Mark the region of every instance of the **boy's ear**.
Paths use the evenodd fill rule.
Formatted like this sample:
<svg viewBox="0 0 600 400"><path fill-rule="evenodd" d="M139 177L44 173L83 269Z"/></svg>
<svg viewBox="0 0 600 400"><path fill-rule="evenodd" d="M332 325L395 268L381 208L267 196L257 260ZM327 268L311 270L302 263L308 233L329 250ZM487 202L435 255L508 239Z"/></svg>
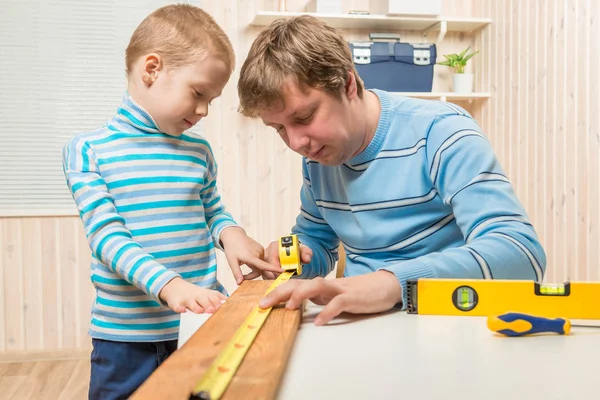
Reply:
<svg viewBox="0 0 600 400"><path fill-rule="evenodd" d="M349 71L348 70L348 74L347 81L345 87L346 97L347 95L348 100L353 100L356 96L357 98L357 89L356 78L353 72Z"/></svg>
<svg viewBox="0 0 600 400"><path fill-rule="evenodd" d="M145 56L143 64L142 79L146 85L151 86L156 80L159 72L163 66L162 61L160 55L152 53Z"/></svg>

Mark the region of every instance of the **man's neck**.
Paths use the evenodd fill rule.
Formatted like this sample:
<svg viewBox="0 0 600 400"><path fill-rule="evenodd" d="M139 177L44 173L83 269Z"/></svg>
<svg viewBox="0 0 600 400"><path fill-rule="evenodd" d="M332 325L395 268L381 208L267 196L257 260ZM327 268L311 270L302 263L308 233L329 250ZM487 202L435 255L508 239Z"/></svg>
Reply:
<svg viewBox="0 0 600 400"><path fill-rule="evenodd" d="M369 136L369 143L373 138L378 126L381 110L381 105L378 96L371 91L365 90L366 95L365 98L367 117L367 133Z"/></svg>
<svg viewBox="0 0 600 400"><path fill-rule="evenodd" d="M360 153L366 149L372 140L376 132L381 111L381 105L377 96L370 91L364 89L364 98L362 102L362 111L364 114L366 119L365 124L365 128L363 144L359 150L355 155Z"/></svg>

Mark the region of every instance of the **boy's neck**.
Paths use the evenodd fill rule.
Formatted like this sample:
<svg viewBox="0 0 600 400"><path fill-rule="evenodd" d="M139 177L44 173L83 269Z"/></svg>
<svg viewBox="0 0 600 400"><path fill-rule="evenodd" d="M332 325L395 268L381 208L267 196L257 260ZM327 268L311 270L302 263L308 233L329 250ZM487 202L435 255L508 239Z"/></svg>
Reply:
<svg viewBox="0 0 600 400"><path fill-rule="evenodd" d="M129 80L127 87L127 92L132 99L136 103L140 106L145 110L147 110L147 108L145 102L143 101L145 97L142 93L143 89L139 87L141 83L138 83L133 80Z"/></svg>

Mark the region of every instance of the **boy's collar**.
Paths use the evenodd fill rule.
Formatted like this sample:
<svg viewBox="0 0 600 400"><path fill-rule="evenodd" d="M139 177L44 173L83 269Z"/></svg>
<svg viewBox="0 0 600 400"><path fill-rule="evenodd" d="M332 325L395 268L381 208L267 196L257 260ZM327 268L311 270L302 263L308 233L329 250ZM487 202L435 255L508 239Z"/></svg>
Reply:
<svg viewBox="0 0 600 400"><path fill-rule="evenodd" d="M109 128L119 131L131 133L143 133L164 134L159 129L157 124L146 110L134 100L128 92L126 92L119 107L115 116L108 123Z"/></svg>

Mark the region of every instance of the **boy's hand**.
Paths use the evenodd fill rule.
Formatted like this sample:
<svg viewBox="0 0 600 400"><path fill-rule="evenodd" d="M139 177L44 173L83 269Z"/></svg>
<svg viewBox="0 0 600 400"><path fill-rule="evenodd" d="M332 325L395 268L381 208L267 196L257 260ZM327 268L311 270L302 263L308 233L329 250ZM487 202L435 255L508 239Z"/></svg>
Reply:
<svg viewBox="0 0 600 400"><path fill-rule="evenodd" d="M371 273L347 278L329 279L317 278L310 280L303 280L297 279L286 282L276 288L261 300L260 307L267 308L285 301L287 309L297 309L302 305L304 300L309 299L316 304L327 305L319 314L314 321L316 325L324 325L342 312L348 312L357 314L382 312L390 309L400 302L402 298L402 287L393 273L383 270Z"/></svg>
<svg viewBox="0 0 600 400"><path fill-rule="evenodd" d="M236 227L228 227L223 230L221 234L221 239L227 260L238 285L239 285L245 280L250 280L260 276L262 271L270 271L273 273L281 273L281 266L275 266L264 261L264 247L248 236L243 229ZM241 272L240 265L245 264L251 268L251 272L245 275Z"/></svg>
<svg viewBox="0 0 600 400"><path fill-rule="evenodd" d="M169 308L175 312L179 313L183 313L188 309L195 313L213 313L221 306L222 301L226 300L226 296L217 291L199 287L178 277L168 282L159 293L159 297L168 304Z"/></svg>
<svg viewBox="0 0 600 400"><path fill-rule="evenodd" d="M281 269L281 266L279 256L279 241L273 241L266 250L265 258L268 263ZM311 261L313 254L312 250L306 246L300 243L300 255L302 264L307 264ZM280 270L276 273L269 271L263 271L262 275L264 279L276 279L278 275L283 271Z"/></svg>

